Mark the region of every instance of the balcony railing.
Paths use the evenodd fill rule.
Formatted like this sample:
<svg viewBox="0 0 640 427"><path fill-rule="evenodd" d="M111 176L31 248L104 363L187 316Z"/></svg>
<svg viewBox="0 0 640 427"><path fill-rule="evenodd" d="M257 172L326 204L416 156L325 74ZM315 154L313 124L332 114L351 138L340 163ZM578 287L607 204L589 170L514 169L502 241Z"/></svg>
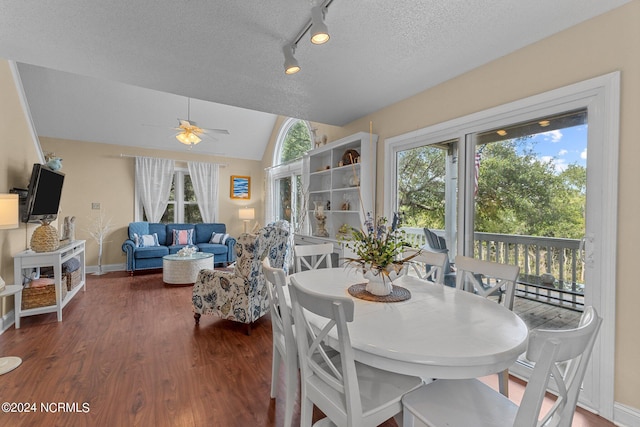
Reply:
<svg viewBox="0 0 640 427"><path fill-rule="evenodd" d="M583 252L580 244L580 240L531 236L476 232L474 236L474 253L476 258L496 262L519 265L521 269L516 295L550 304L581 311L584 306L584 273ZM405 228L407 239L413 247L423 247L426 243L422 228ZM542 275L546 273L553 275L553 280ZM443 231L433 230L440 235Z"/></svg>

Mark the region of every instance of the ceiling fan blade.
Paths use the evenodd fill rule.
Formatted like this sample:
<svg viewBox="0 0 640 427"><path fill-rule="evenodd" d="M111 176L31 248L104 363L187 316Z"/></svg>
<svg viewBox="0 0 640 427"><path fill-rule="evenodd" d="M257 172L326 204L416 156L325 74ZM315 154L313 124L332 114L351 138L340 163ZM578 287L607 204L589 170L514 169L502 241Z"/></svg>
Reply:
<svg viewBox="0 0 640 427"><path fill-rule="evenodd" d="M200 128L206 132L221 134L229 135L230 134L228 130L224 129L218 129Z"/></svg>

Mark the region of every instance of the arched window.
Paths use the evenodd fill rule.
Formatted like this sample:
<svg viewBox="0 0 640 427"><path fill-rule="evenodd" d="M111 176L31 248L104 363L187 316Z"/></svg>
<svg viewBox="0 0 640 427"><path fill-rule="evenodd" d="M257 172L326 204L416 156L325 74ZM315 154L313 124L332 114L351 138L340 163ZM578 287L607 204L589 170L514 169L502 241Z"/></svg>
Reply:
<svg viewBox="0 0 640 427"><path fill-rule="evenodd" d="M283 219L290 222L295 232L303 231L307 200L302 180L302 156L313 147L312 132L308 122L299 119L289 118L283 124L277 137L272 166L267 172L267 197L266 222Z"/></svg>
<svg viewBox="0 0 640 427"><path fill-rule="evenodd" d="M289 118L283 124L278 135L274 152L274 159L272 165L277 166L300 158L308 151L312 148L312 134L308 122L297 119Z"/></svg>

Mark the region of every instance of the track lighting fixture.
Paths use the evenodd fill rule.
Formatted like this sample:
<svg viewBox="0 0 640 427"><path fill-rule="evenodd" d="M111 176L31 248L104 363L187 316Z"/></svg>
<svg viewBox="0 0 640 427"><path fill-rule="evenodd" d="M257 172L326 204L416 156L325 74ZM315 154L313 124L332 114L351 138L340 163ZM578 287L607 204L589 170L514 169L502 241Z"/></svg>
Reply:
<svg viewBox="0 0 640 427"><path fill-rule="evenodd" d="M320 6L316 6L312 8L311 15L310 39L312 43L318 45L326 43L330 38L327 27L324 20L325 9Z"/></svg>
<svg viewBox="0 0 640 427"><path fill-rule="evenodd" d="M300 67L297 61L294 56L296 45L294 44L292 45L285 45L283 48L285 59L284 65L285 73L286 75L294 74L300 71Z"/></svg>
<svg viewBox="0 0 640 427"><path fill-rule="evenodd" d="M326 12L333 0L322 0L319 5L312 7L311 14L311 18L299 32L293 42L286 45L283 48L285 60L284 65L286 75L294 74L300 71L300 67L294 56L295 50L298 44L305 34L309 32L311 43L318 45L326 43L330 38L327 27L324 21Z"/></svg>

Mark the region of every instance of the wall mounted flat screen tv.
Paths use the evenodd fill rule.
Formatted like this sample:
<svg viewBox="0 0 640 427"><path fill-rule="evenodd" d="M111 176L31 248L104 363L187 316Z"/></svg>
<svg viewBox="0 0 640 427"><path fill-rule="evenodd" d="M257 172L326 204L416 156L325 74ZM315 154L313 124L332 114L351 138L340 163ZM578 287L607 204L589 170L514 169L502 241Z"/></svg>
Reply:
<svg viewBox="0 0 640 427"><path fill-rule="evenodd" d="M56 219L58 213L64 179L64 174L60 172L52 170L41 164L34 164L33 167L27 194L22 222L49 222Z"/></svg>

